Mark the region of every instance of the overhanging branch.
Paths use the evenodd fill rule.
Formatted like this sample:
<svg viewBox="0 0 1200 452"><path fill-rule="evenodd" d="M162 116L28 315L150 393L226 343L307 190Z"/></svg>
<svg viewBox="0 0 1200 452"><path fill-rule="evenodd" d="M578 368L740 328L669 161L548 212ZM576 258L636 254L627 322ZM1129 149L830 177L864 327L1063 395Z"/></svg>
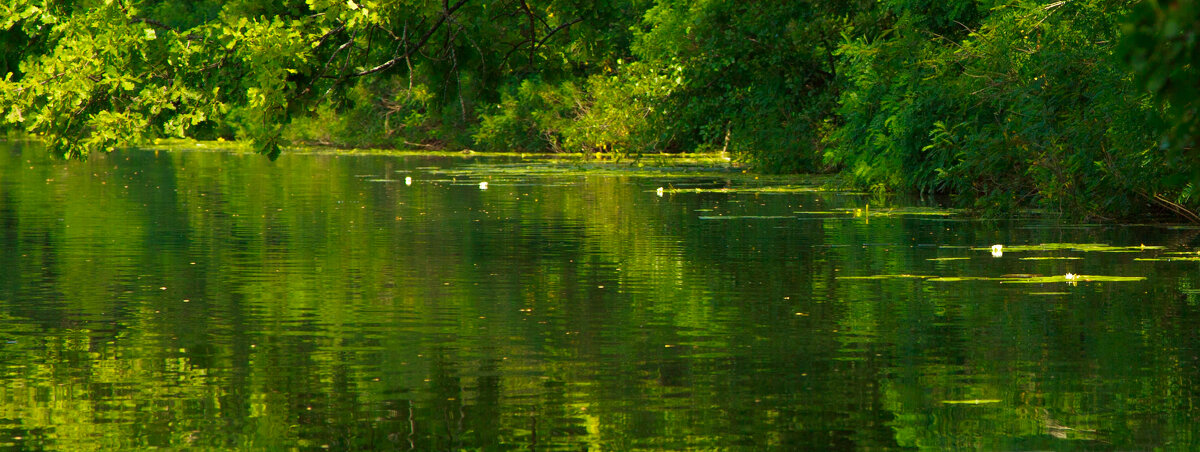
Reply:
<svg viewBox="0 0 1200 452"><path fill-rule="evenodd" d="M452 6L445 8L441 17L425 32L414 46L406 46L402 54L396 55L391 59L374 67L346 75L342 78L349 78L365 76L386 70L411 56L412 53L422 48L439 28L448 20L446 19L470 0L460 0Z"/></svg>

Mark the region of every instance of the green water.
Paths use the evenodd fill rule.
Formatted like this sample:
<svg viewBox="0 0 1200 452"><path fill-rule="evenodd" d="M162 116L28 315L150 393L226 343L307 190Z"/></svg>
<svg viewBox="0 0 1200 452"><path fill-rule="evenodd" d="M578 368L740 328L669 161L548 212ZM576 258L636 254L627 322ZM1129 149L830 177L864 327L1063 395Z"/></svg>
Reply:
<svg viewBox="0 0 1200 452"><path fill-rule="evenodd" d="M273 163L259 156L212 152L125 152L69 163L46 161L40 148L0 142L0 446L19 449L104 450L161 448L195 450L507 450L1152 449L1200 449L1200 263L1194 260L1200 230L1154 226L1064 226L1045 221L982 221L938 215L851 193L718 191L748 184L721 174L580 174L515 159L375 157L288 154ZM1011 250L993 258L993 243Z"/></svg>

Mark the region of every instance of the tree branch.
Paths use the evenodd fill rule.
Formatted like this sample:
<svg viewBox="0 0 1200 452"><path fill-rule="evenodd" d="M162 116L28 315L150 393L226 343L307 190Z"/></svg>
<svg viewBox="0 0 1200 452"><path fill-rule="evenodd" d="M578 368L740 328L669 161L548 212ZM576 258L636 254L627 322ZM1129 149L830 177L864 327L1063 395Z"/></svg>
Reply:
<svg viewBox="0 0 1200 452"><path fill-rule="evenodd" d="M532 66L537 45L538 42L536 38L536 23L535 25L536 16L532 11L525 0L520 0L520 4L528 17L529 27L528 36L529 34L528 42L531 43L528 56L528 65Z"/></svg>
<svg viewBox="0 0 1200 452"><path fill-rule="evenodd" d="M410 56L413 52L423 47L433 35L446 21L448 17L470 0L460 0L449 8L444 10L442 15L420 39L415 46L407 46L402 54L374 67L346 75L342 78L361 77L379 72L390 68L399 62L404 60Z"/></svg>
<svg viewBox="0 0 1200 452"><path fill-rule="evenodd" d="M155 28L171 31L175 31L174 28L169 26L164 23L154 19L137 17L138 18L131 18L129 21L130 24L137 23L144 23L151 26Z"/></svg>
<svg viewBox="0 0 1200 452"><path fill-rule="evenodd" d="M535 44L535 48L541 46L555 34L560 31L582 21L583 19L582 17L563 24L555 28L550 31L539 41Z"/></svg>

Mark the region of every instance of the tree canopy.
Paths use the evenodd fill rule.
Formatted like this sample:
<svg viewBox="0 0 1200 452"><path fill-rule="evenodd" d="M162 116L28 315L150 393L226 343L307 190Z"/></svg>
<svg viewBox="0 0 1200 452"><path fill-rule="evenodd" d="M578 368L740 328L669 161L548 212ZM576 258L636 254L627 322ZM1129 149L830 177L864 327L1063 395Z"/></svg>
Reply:
<svg viewBox="0 0 1200 452"><path fill-rule="evenodd" d="M1196 78L1198 9L1191 0L960 0L933 2L927 0L752 2L725 0L395 0L218 1L212 0L12 0L0 6L0 116L9 128L41 136L55 153L77 158L162 137L243 139L273 158L286 143L494 150L640 153L721 150L763 171L842 171L863 187L952 195L959 204L998 213L1029 205L1077 215L1122 217L1158 207L1192 218L1200 167L1193 148L1200 132Z"/></svg>

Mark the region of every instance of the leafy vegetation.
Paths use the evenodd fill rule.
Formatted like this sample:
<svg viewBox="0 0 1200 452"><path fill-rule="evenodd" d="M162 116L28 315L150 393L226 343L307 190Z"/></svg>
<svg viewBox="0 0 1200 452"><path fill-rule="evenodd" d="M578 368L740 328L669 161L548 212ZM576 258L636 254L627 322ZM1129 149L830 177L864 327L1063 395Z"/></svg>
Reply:
<svg viewBox="0 0 1200 452"><path fill-rule="evenodd" d="M1075 216L1126 217L1158 209L1198 222L1200 164L1193 149L1200 131L1196 38L1200 7L1190 0L1083 0L1048 2L1024 0L738 2L731 0L573 0L233 1L13 0L0 6L0 118L11 128L42 136L55 154L78 157L163 137L245 139L273 157L288 143L303 142L336 146L532 152L599 152L626 155L666 152L719 151L763 172L842 171L861 187L951 196L957 206L999 215L1029 206Z"/></svg>

